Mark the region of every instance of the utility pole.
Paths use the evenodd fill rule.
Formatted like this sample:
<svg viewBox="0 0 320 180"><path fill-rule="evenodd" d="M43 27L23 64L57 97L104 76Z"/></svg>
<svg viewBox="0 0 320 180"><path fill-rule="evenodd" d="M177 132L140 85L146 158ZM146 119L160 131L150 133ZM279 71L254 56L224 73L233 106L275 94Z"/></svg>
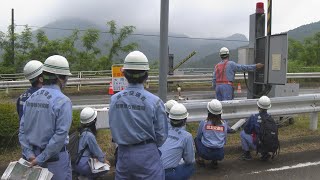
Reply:
<svg viewBox="0 0 320 180"><path fill-rule="evenodd" d="M167 84L168 64L168 28L169 8L169 0L161 0L161 5L160 24L160 56L159 61L160 59L159 76L159 88L158 92L160 99L164 102L166 102L167 94Z"/></svg>
<svg viewBox="0 0 320 180"><path fill-rule="evenodd" d="M12 55L12 63L14 66L15 62L15 54L14 41L15 37L14 39L14 9L12 9L12 16L11 21L12 19L11 26L11 41Z"/></svg>

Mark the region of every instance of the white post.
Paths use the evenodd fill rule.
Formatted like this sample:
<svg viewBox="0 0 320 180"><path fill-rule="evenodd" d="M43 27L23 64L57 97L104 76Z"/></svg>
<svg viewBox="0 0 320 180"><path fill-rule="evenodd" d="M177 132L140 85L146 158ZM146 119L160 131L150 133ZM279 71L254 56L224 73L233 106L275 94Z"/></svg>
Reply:
<svg viewBox="0 0 320 180"><path fill-rule="evenodd" d="M6 94L9 94L9 87L7 87L6 90Z"/></svg>
<svg viewBox="0 0 320 180"><path fill-rule="evenodd" d="M309 125L310 130L317 130L318 118L318 112L312 112L314 113L310 113L310 127Z"/></svg>

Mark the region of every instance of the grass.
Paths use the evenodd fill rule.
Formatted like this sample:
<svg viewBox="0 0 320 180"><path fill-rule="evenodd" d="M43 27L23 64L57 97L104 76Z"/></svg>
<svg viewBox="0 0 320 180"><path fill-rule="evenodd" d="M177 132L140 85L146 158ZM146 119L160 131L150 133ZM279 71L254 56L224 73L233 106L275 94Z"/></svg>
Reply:
<svg viewBox="0 0 320 180"><path fill-rule="evenodd" d="M295 124L279 128L279 137L280 141L288 141L292 140L296 138L312 136L320 136L320 130L310 131L309 128L309 115L303 114L295 117ZM109 161L114 159L113 155L115 150L115 145L111 142L112 138L111 137L111 133L109 129L104 129L99 131L98 129L97 140L101 148L106 154ZM320 142L300 142L287 147L281 147L281 153L301 152L301 151L317 149L320 147ZM16 147L8 149L0 154L0 161L2 166L7 165L11 161L20 159L20 149L17 145ZM232 134L228 134L226 148L231 147L240 147L240 137L239 132ZM195 137L198 127L199 122L191 122L187 124L187 130ZM226 159L231 158L235 158L238 154L231 151L230 155L226 153Z"/></svg>

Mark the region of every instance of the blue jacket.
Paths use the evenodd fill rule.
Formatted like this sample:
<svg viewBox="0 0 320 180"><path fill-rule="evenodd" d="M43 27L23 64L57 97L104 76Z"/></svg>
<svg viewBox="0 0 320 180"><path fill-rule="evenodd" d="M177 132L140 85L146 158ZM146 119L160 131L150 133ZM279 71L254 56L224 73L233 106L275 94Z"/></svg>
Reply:
<svg viewBox="0 0 320 180"><path fill-rule="evenodd" d="M33 156L35 156L34 149L42 149L41 153L35 158L39 165L41 165L53 156L59 153L63 146L69 143L68 135L72 120L72 104L69 98L62 93L58 85L54 85L46 86L46 85L31 95L29 99L25 102L24 109L24 113L22 117L20 122L19 135L19 140L23 150L23 155L28 159Z"/></svg>
<svg viewBox="0 0 320 180"><path fill-rule="evenodd" d="M160 98L145 90L142 84L131 84L123 91L119 92L112 96L110 101L109 118L110 127L112 135L114 142L120 145L127 145L139 143L148 140L152 140L156 143L158 147L162 145L165 141L167 137L168 133L168 125L167 116L165 111L164 104Z"/></svg>
<svg viewBox="0 0 320 180"><path fill-rule="evenodd" d="M23 107L25 103L26 100L36 91L40 89L41 88L35 87L30 87L29 89L19 96L19 97L16 102L16 107L19 117L19 121L20 121L23 114Z"/></svg>
<svg viewBox="0 0 320 180"><path fill-rule="evenodd" d="M195 162L195 159L193 146L193 140L192 135L188 132L182 127L171 127L168 133L168 137L164 144L158 149L162 152L161 159L164 169L173 168L177 167L181 159L183 159L186 164L191 164Z"/></svg>
<svg viewBox="0 0 320 180"><path fill-rule="evenodd" d="M237 72L243 72L252 71L256 70L256 66L255 64L251 65L244 65L238 64L233 61L229 60L226 66L226 75L227 79L231 82L234 82L235 74ZM216 86L216 77L215 68L214 68L212 84L213 88L217 87ZM222 60L222 61L217 64L225 63L224 62L224 60Z"/></svg>
<svg viewBox="0 0 320 180"><path fill-rule="evenodd" d="M261 135L260 134L260 125L262 121L262 118L266 119L271 115L264 111L263 112L251 115L247 121L244 127L244 129L245 133L250 134L255 134L257 136ZM256 143L255 140L257 139L254 139L254 143Z"/></svg>
<svg viewBox="0 0 320 180"><path fill-rule="evenodd" d="M92 157L97 158L100 162L104 163L104 159L105 155L102 151L96 140L96 139L93 133L89 131L83 131L80 137L79 144L78 152L79 152L85 148L86 148L83 153L82 156L83 157Z"/></svg>
<svg viewBox="0 0 320 180"><path fill-rule="evenodd" d="M222 120L222 124L218 126L214 126L211 121L203 120L199 123L199 125L197 133L197 138L201 138L201 141L203 145L209 148L221 148L226 144L227 134L227 125L226 121Z"/></svg>

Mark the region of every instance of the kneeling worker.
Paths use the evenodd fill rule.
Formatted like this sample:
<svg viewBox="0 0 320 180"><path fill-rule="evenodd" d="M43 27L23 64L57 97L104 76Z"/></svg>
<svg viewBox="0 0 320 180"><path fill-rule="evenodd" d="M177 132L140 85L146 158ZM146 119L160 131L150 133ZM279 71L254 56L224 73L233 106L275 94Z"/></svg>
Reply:
<svg viewBox="0 0 320 180"><path fill-rule="evenodd" d="M227 122L221 119L222 110L222 106L219 100L214 99L208 103L207 107L208 111L208 115L206 120L202 120L199 125L199 126L195 140L195 144L197 152L197 163L201 165L205 165L203 159L208 160L212 160L211 165L215 168L219 167L217 161L223 160L224 156L224 145L226 144L227 132Z"/></svg>
<svg viewBox="0 0 320 180"><path fill-rule="evenodd" d="M240 132L241 141L241 145L244 152L240 159L245 160L251 160L252 158L250 151L250 148L256 150L261 154L260 160L267 161L270 157L272 158L278 154L279 146L278 133L278 129L276 124L271 116L267 111L267 110L271 108L271 100L266 96L262 96L257 102L259 113L251 115L244 126L244 130Z"/></svg>
<svg viewBox="0 0 320 180"><path fill-rule="evenodd" d="M183 128L186 122L188 115L187 110L183 104L178 103L171 108L169 116L170 120L171 127L168 132L168 137L164 144L158 149L162 152L161 158L165 171L165 180L185 180L190 178L194 171L194 163L195 161L193 145L193 140L192 135ZM179 163L183 159L185 163Z"/></svg>
<svg viewBox="0 0 320 180"><path fill-rule="evenodd" d="M92 172L88 162L90 158L92 158L96 159L102 163L105 163L110 165L109 161L106 160L105 153L103 153L98 143L97 144L96 136L97 132L96 127L97 115L97 111L89 107L86 107L81 111L80 116L81 128L80 126L79 131L81 135L79 141L78 153L81 156L78 164L75 165L75 170L79 175L87 177L89 180L92 179L99 177L108 172L109 171L103 171L99 173L94 173Z"/></svg>

